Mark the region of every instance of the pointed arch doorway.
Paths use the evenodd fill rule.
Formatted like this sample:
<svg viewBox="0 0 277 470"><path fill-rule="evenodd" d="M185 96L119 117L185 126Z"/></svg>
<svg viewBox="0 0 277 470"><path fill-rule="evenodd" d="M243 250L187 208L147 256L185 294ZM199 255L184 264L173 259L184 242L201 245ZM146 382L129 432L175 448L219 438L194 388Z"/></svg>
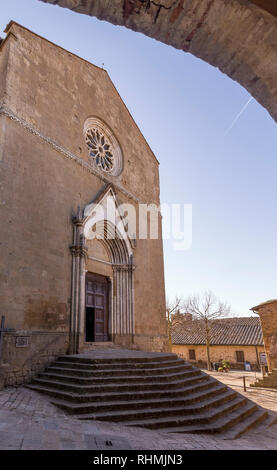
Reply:
<svg viewBox="0 0 277 470"><path fill-rule="evenodd" d="M102 342L109 341L109 284L107 278L104 276L87 272L86 275L86 288L85 311L85 343L96 342Z"/></svg>
<svg viewBox="0 0 277 470"><path fill-rule="evenodd" d="M133 342L135 332L134 327L134 258L133 247L125 231L118 208L114 189L110 184L95 202L85 207L84 211L80 210L73 220L73 243L71 247L72 257L72 287L69 353L77 353L83 351L87 343L98 341L109 341L129 347ZM91 230L96 239L105 249L109 259L101 260L109 269L109 274L105 276L99 272L91 272L89 268L89 259L96 260L97 256L91 256L87 246L91 238ZM110 201L114 201L115 217L120 222L115 224L105 216L105 209ZM98 206L102 207L103 219L96 216Z"/></svg>

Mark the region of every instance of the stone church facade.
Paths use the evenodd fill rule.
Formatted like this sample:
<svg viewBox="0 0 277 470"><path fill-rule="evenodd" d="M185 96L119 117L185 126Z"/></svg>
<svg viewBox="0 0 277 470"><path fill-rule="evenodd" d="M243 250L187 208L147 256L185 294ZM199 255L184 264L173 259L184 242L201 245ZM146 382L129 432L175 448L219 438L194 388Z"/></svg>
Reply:
<svg viewBox="0 0 277 470"><path fill-rule="evenodd" d="M139 239L137 232L131 237L127 235L119 208L123 204L131 204L137 211L140 204L159 204L159 167L158 162L131 116L105 70L97 67L35 34L12 21L6 28L6 37L0 46L0 249L0 315L5 315L5 330L2 359L7 384L22 383L60 354L75 353L90 349L95 343L111 341L124 347L158 351L167 350L167 339L165 315L164 273L160 213L158 218L159 234L157 239ZM98 229L102 227L104 235L101 239L89 236L94 224L95 206L107 207L109 201L113 202L120 223L115 227L109 219L98 220Z"/></svg>

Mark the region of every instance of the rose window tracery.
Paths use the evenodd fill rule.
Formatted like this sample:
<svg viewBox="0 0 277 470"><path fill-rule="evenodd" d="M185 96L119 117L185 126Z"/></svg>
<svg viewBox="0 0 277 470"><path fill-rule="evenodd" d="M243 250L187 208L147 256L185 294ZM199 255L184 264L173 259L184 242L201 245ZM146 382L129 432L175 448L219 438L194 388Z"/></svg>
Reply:
<svg viewBox="0 0 277 470"><path fill-rule="evenodd" d="M86 136L86 142L89 150L89 154L94 160L97 166L101 168L104 171L109 172L113 170L114 164L114 159L111 144L106 136L96 128L88 129Z"/></svg>
<svg viewBox="0 0 277 470"><path fill-rule="evenodd" d="M88 151L89 160L91 165L96 167L99 170L107 173L112 177L119 176L123 168L123 156L120 144L112 130L98 117L88 117L84 124L84 137Z"/></svg>

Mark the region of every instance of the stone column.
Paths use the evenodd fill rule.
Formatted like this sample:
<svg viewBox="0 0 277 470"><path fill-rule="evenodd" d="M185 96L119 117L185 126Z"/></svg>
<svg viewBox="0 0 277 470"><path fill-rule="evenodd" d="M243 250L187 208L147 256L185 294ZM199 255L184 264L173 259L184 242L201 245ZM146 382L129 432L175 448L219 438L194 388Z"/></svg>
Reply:
<svg viewBox="0 0 277 470"><path fill-rule="evenodd" d="M134 303L133 280L133 274L134 266L131 264L117 264L113 265L114 279L113 279L115 295L113 303L113 335L124 337L131 343L133 342L134 328Z"/></svg>
<svg viewBox="0 0 277 470"><path fill-rule="evenodd" d="M83 215L79 207L77 215L72 218L73 225L73 243L70 247L72 255L72 274L71 297L70 333L69 344L69 354L75 354L79 352L80 344L80 336L83 332L84 313L85 305L85 257L87 254L87 250L83 233Z"/></svg>
<svg viewBox="0 0 277 470"><path fill-rule="evenodd" d="M4 381L5 377L4 370L1 366L0 364L0 389L1 391L4 387L5 379Z"/></svg>
<svg viewBox="0 0 277 470"><path fill-rule="evenodd" d="M114 328L114 318L113 311L114 313L113 302L113 281L112 277L109 277L108 280L108 285L109 293L108 291L109 307L109 317L108 330L111 340L113 340Z"/></svg>

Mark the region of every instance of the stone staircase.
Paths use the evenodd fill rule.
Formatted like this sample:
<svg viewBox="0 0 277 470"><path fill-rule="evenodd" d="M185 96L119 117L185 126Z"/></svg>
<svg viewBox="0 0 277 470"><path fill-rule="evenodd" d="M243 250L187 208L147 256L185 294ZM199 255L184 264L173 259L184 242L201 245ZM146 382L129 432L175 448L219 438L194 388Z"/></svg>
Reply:
<svg viewBox="0 0 277 470"><path fill-rule="evenodd" d="M120 345L116 345L111 341L107 341L103 342L97 342L85 343L84 349L84 353L90 352L93 351L100 351L112 349L113 350L118 349L122 350L122 348Z"/></svg>
<svg viewBox="0 0 277 470"><path fill-rule="evenodd" d="M253 387L257 387L268 388L277 389L277 369L273 369L272 372L268 373L268 375L263 378L259 379L257 379L254 383L249 386Z"/></svg>
<svg viewBox="0 0 277 470"><path fill-rule="evenodd" d="M81 420L94 420L114 422L124 425L181 433L228 433L229 437L235 438L268 418L268 414L265 410L220 382L184 361L175 354L151 353L144 353L140 351L118 350L111 349L72 356L62 356L35 379L27 387L51 397L51 402Z"/></svg>

